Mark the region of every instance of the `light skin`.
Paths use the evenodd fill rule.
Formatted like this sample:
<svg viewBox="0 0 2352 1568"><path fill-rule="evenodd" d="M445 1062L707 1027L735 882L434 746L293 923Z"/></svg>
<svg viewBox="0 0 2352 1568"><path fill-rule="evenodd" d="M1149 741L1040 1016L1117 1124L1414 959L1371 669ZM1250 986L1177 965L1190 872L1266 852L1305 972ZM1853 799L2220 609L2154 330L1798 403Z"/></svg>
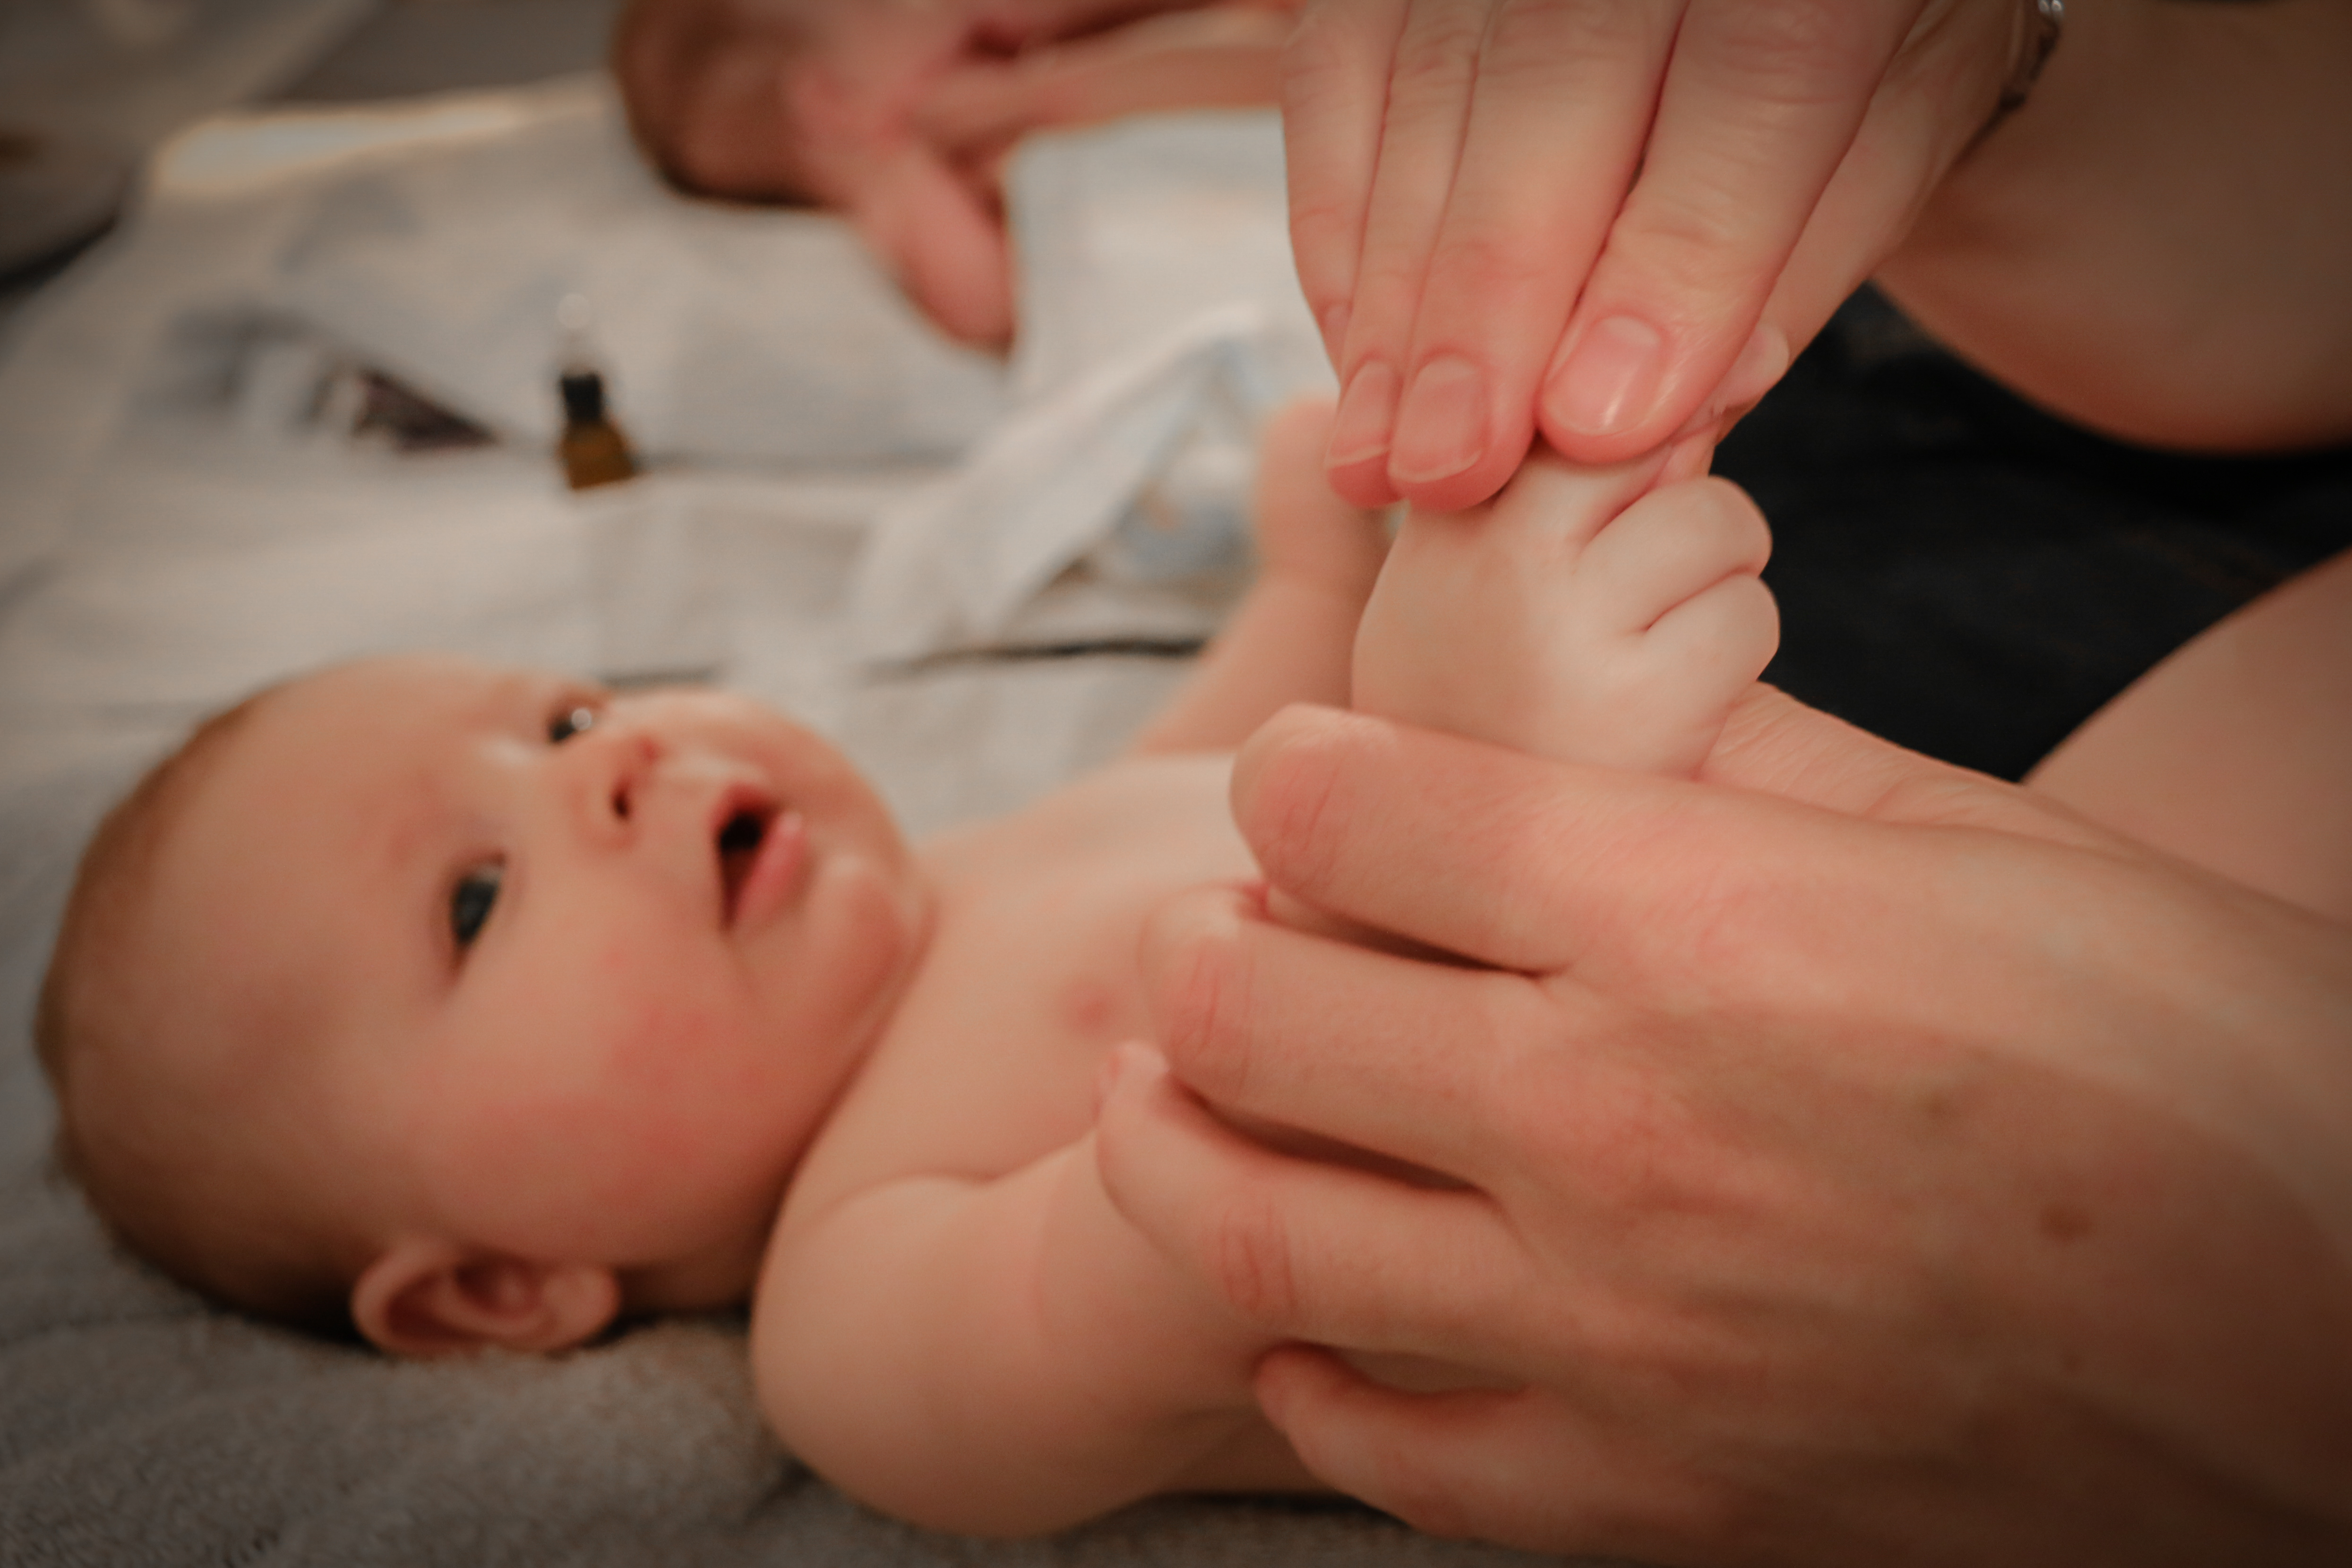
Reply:
<svg viewBox="0 0 2352 1568"><path fill-rule="evenodd" d="M1956 351L2040 405L2132 443L2219 452L2276 452L2352 441L2352 301L2340 283L2352 265L2352 187L2339 176L2352 152L2352 102L2339 89L2352 65L2352 11L2330 0L2273 0L2254 5L2193 0L2069 0L2066 37L2030 102L1943 182L1878 279L1907 311Z"/></svg>
<svg viewBox="0 0 2352 1568"><path fill-rule="evenodd" d="M1359 644L1358 714L1292 709L1255 735L1236 766L1234 809L1274 898L1203 889L1162 910L1145 945L1157 1050L1122 1051L1096 1127L1101 1175L1117 1207L1237 1311L1287 1343L1255 1368L1260 1403L1316 1476L1427 1529L1548 1550L1695 1563L2333 1563L2352 1544L2352 876L2343 802L2352 799L2352 555L2260 601L2161 664L2055 753L2027 789L1924 760L1759 688L1740 701L1688 784L1465 739L1494 688L1367 684ZM1558 617L1463 572L1422 580L1415 624L1466 647L1559 646ZM1404 1393L1363 1370L1394 1355L1479 1370L1498 1389ZM1300 1156L1299 1136L1446 1178L1442 1185ZM1486 527L1514 554L1508 493Z"/></svg>
<svg viewBox="0 0 2352 1568"><path fill-rule="evenodd" d="M1318 1474L1434 1528L1681 1561L2334 1562L2344 1552L2342 1237L2347 964L2336 883L2272 880L2292 800L2205 800L2263 827L2242 858L2132 763L2095 765L2097 724L2044 780L2079 807L2082 779L2120 780L2135 842L2099 832L2060 807L1883 747L1769 701L1743 709L1695 792L1442 742L1412 725L1295 716L1245 755L1237 804L1283 907L1523 970L1517 984L1311 941L1247 904L1180 910L1154 928L1153 1006L1177 1071L1238 1123L1278 1122L1447 1171L1503 1226L1417 1224L1429 1195L1238 1144L1142 1057L1115 1080L1096 1137L1120 1209L1265 1332L1368 1353L1394 1346L1495 1371L1521 1396L1402 1398L1314 1352L1281 1351L1258 1367L1264 1406ZM2053 408L2122 436L2240 451L2343 439L2352 429L2345 371L2344 16L2326 0L2237 6L2074 0L2068 37L2027 107L1987 134L2019 6L1885 5L1827 54L1726 55L1731 31L1823 14L1794 2L1620 7L1654 26L1626 82L1659 113L1601 112L1601 142L1512 129L1593 99L1519 92L1543 71L1460 71L1490 40L1481 21L1419 58L1433 112L1391 121L1403 16L1441 23L1513 7L1331 4L1293 55L1289 103L1302 272L1356 404L1329 455L1349 496L1458 505L1503 482L1535 429L1582 458L1620 460L1733 416L1871 271L1948 343ZM2266 685L2248 720L2286 710L2293 764L2273 768L2241 732L2164 743L2234 787L2315 782L2308 736L2342 733L2340 707L2294 711L2294 684ZM1599 396L1566 383L1599 323L1632 319L1656 333L1658 356L1621 353ZM1486 377L1487 423L1460 418L1462 377L1416 398L1423 371L1454 356ZM1359 340L1395 357L1391 386L1358 392ZM1370 54L1341 55L1349 27L1391 29ZM1552 174L1515 187L1501 174L1532 158Z"/></svg>
<svg viewBox="0 0 2352 1568"><path fill-rule="evenodd" d="M181 1064L204 1092L335 1156L305 1167L364 1263L352 1298L358 1325L381 1345L416 1354L488 1343L543 1350L593 1336L623 1307L717 1305L741 1297L791 1164L852 1071L908 972L929 921L927 891L877 800L841 758L810 734L749 703L698 692L613 698L554 678L425 657L361 664L306 681L265 701L211 779L158 871L164 994L194 999L165 1042L215 1059ZM739 812L763 818L791 897L756 884L729 910L715 836ZM277 997L283 1025L251 1027L247 998Z"/></svg>
<svg viewBox="0 0 2352 1568"><path fill-rule="evenodd" d="M1207 894L1163 917L1153 1003L1169 1064L1136 1052L1106 1101L1097 1144L1120 1210L1268 1331L1355 1355L1399 1347L1491 1372L1516 1394L1412 1397L1381 1388L1326 1353L1286 1348L1259 1365L1262 1403L1318 1475L1427 1526L1538 1546L1692 1562L2335 1563L2352 1552L2346 1266L2352 1254L2351 884L2344 871L2352 575L2341 559L2245 612L2145 679L2049 760L2029 792L1935 765L1768 696L1739 709L1692 788L1537 761L1365 716L1290 714L1244 749L1235 809L1284 911L1512 972L1497 975L1337 945ZM1931 190L1905 163L1951 133L1932 100L1874 92L1893 140L1859 135L1827 187L1759 176L1714 193L1721 233L1803 237L1726 280L1630 277L1627 288L1704 325L1858 277L1857 256L1942 338L2060 411L2126 437L2246 451L2348 434L2346 9L2302 0L2249 6L2074 0L2067 36L2033 98ZM1557 267L1540 222L1559 184L1507 189L1508 166L1581 152L1490 138L1499 197L1458 233L1446 193L1473 180L1461 126L1507 115L1511 76L1457 78L1455 116L1433 115L1416 145L1440 170L1400 219L1411 274L1439 234L1506 283ZM1360 111L1388 94L1394 55L1377 55L1306 114L1291 93L1296 212L1337 232L1299 239L1310 298L1346 300L1390 147ZM1461 347L1532 387L1602 240L1589 225L1565 285ZM1229 1130L1275 1124L1450 1176L1441 1194L1281 1155ZM1429 309L1482 312L1491 291L1428 289L1382 304L1384 341L1419 343ZM1645 413L1650 441L1714 410L1700 375ZM1401 9L1329 4L1324 49ZM1881 253L1885 219L1918 207L1909 242ZM1738 91L1691 120L1738 120ZM1737 329L1700 351L1737 365Z"/></svg>
<svg viewBox="0 0 2352 1568"><path fill-rule="evenodd" d="M1695 785L1550 763L1365 716L1297 709L1260 732L1240 758L1235 810L1270 882L1308 908L1496 967L1421 962L1302 935L1226 894L1201 893L1163 915L1152 936L1156 1053L1130 1052L1097 1122L1104 1179L1122 1212L1287 1346L1257 1366L1261 1403L1318 1477L1426 1528L1539 1548L1687 1563L2334 1563L2351 1543L2352 1408L2352 930L2112 834L2023 790L1922 761L1766 694L1742 707ZM1444 1192L1287 1156L1235 1136L1232 1122L1300 1129L1454 1177ZM1490 1370L1507 1394L1399 1395L1311 1343L1355 1354L1401 1351Z"/></svg>
<svg viewBox="0 0 2352 1568"><path fill-rule="evenodd" d="M1328 461L1335 486L1362 505L1404 497L1440 508L1482 501L1507 479L1534 434L1578 462L1616 465L1699 429L1717 434L1768 389L1842 300L1896 246L1924 201L1991 118L2019 39L2020 0L1633 0L1549 8L1504 0L1324 0L1308 7L1286 57L1284 91L1294 242L1305 289L1345 389Z"/></svg>
<svg viewBox="0 0 2352 1568"><path fill-rule="evenodd" d="M1099 1179L1092 1122L1102 1064L1151 1025L1138 954L1156 908L1202 882L1246 890L1256 871L1228 812L1229 746L1293 697L1345 695L1360 617L1386 553L1382 525L1330 496L1318 475L1328 410L1300 409L1270 430L1259 498L1262 578L1189 688L1143 735L1136 753L1013 817L950 833L908 854L864 787L817 738L751 706L704 692L606 696L546 678L439 659L369 662L302 683L265 702L204 786L159 896L174 905L179 984L211 1050L237 1036L238 998L295 990L304 1028L217 1073L218 1113L252 1116L287 1140L289 1175L332 1208L361 1243L353 1316L385 1348L431 1355L491 1343L545 1350L593 1338L621 1311L753 1299L752 1362L763 1406L790 1448L860 1499L923 1524L1005 1535L1043 1532L1159 1491L1298 1490L1318 1485L1256 1408L1253 1368L1278 1340L1166 1259L1112 1207ZM1609 538L1608 497L1536 486L1501 528L1557 535L1563 579ZM769 826L730 875L724 824L749 811ZM1710 580L1753 574L1755 541L1736 532ZM1719 505L1710 485L1658 489L1643 506ZM1660 571L1687 569L1687 541L1654 552ZM1721 718L1721 694L1698 683L1687 702ZM1629 539L1634 555L1677 530L1648 527ZM1639 646L1600 643L1598 670Z"/></svg>
<svg viewBox="0 0 2352 1568"><path fill-rule="evenodd" d="M1281 0L1202 5L1200 0L635 0L624 13L614 44L614 68L639 138L660 164L689 189L726 197L807 201L844 211L917 304L950 335L981 345L1002 345L1013 336L1014 291L997 189L997 162L1021 133L1162 108L1273 101L1287 7Z"/></svg>
<svg viewBox="0 0 2352 1568"><path fill-rule="evenodd" d="M2352 201L2338 178L2352 125L2336 86L2352 57L2352 17L2326 0L2243 5L2069 0L2064 37L2022 109L1993 124L2005 80L2030 44L2021 0L1873 0L1827 10L1810 0L1661 0L1546 10L1506 0L1328 0L1309 7L1285 65L1293 233L1303 282L1346 390L1330 457L1335 485L1362 505L1402 496L1444 508L1485 498L1510 475L1532 431L1578 461L1616 464L1693 429L1721 430L1767 389L1855 286L1874 276L1946 343L2032 399L2132 441L2247 451L2342 440L2352 429L2352 384L2337 345L2352 321L2335 282L2352 261ZM2111 373L2117 342L2149 348L2142 375ZM2295 192L2291 243L2278 230L2280 189Z"/></svg>
<svg viewBox="0 0 2352 1568"><path fill-rule="evenodd" d="M2332 1L2070 0L2063 36L2021 109L2001 115L2004 90L2035 44L2022 0L1633 0L1554 8L1509 0L1327 0L1306 5L1294 34L1284 4L1192 7L1171 0L869 5L847 0L638 0L616 41L615 67L642 136L691 185L726 194L794 195L843 208L948 331L982 342L1009 337L1013 292L992 175L1002 152L1025 131L1165 107L1282 99L1300 277L1345 390L1329 457L1334 485L1360 506L1404 497L1445 511L1491 497L1538 435L1575 461L1613 465L1697 432L1716 438L1769 387L1856 285L1872 277L1959 354L2066 416L2132 441L2243 452L2338 442L2352 434L2351 314L2336 282L2352 264L2352 199L2340 178L2352 117L2336 86L2352 58L2352 17ZM2115 344L2145 346L2140 374L2112 373ZM2281 192L2292 193L2292 240L2280 239Z"/></svg>

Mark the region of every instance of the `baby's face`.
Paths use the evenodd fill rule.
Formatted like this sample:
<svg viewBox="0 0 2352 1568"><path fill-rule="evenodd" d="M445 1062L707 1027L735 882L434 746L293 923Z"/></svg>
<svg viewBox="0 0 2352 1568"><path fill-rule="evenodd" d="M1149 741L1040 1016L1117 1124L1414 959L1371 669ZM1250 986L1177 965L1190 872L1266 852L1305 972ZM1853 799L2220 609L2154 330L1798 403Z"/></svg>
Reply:
<svg viewBox="0 0 2352 1568"><path fill-rule="evenodd" d="M704 691L611 696L557 678L419 657L351 665L290 687L261 706L208 782L158 873L169 964L179 988L218 1018L279 1018L292 1043L256 1047L250 1066L285 1133L313 1146L331 1200L382 1234L418 1230L529 1258L630 1268L756 1249L792 1166L878 1030L921 946L929 904L909 853L877 798L838 753L811 733L750 702Z"/></svg>

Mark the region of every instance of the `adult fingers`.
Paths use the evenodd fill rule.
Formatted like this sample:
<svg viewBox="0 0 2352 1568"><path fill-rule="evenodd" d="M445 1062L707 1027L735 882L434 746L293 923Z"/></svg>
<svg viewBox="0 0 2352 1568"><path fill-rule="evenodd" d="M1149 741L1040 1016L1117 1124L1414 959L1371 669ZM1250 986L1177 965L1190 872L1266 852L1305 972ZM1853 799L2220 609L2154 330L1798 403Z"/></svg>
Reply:
<svg viewBox="0 0 2352 1568"><path fill-rule="evenodd" d="M1537 389L1579 293L1633 180L1675 30L1677 4L1645 3L1561 7L1499 5L1479 46L1473 98L1442 220L1400 327L1410 340L1376 340L1372 350L1403 351L1405 386L1389 452L1388 479L1401 494L1426 507L1452 510L1486 498L1506 480L1528 448ZM1376 298L1360 304L1359 311L1392 308Z"/></svg>
<svg viewBox="0 0 2352 1568"><path fill-rule="evenodd" d="M1153 915L1142 945L1141 962L1163 1051L1183 1063L1186 1082L1224 1106L1457 1179L1478 1182L1496 1059L1478 1048L1542 1027L1534 1015L1556 1009L1522 977L1376 951L1277 925L1244 893L1208 887L1173 899Z"/></svg>
<svg viewBox="0 0 2352 1568"><path fill-rule="evenodd" d="M1363 1500L1432 1535L1465 1536L1539 1551L1606 1552L1666 1557L1674 1547L1670 1521L1692 1513L1699 1485L1688 1473L1651 1462L1634 1433L1590 1418L1551 1394L1524 1388L1412 1394L1381 1385L1328 1351L1303 1345L1281 1347L1261 1359L1254 1385L1261 1407L1314 1474L1343 1493Z"/></svg>
<svg viewBox="0 0 2352 1568"><path fill-rule="evenodd" d="M864 164L854 178L839 180L854 224L910 296L943 329L964 341L992 346L1010 340L1013 325L1013 277L1007 242L1001 224L979 193L945 164L931 148L910 139Z"/></svg>
<svg viewBox="0 0 2352 1568"><path fill-rule="evenodd" d="M1292 26L1287 16L1276 12L1214 8L1157 18L1025 53L1011 60L966 63L939 79L915 111L916 124L940 145L957 155L1007 144L1031 131L1056 126L1084 125L1161 109L1274 104L1279 99L1281 51Z"/></svg>
<svg viewBox="0 0 2352 1568"><path fill-rule="evenodd" d="M1756 329L1774 284L1857 133L1923 0L1829 4L1822 0L1693 0L1675 42L1639 177L1615 219L1544 382L1539 426L1562 452L1583 461L1611 461L1650 448L1681 430L1729 371Z"/></svg>
<svg viewBox="0 0 2352 1568"><path fill-rule="evenodd" d="M1732 789L1555 762L1365 716L1301 706L1284 710L1249 739L1237 759L1233 789L1235 819L1273 883L1328 914L1492 966L1541 975L1568 971L1591 945L1643 933L1697 929L1703 911L1764 920L1763 889L1885 878L1894 842L1855 832L1854 815L1891 823L2003 828L2063 841L2093 841L2097 832L2000 783L1906 752L1760 687L1739 702L1698 779ZM1913 875L1933 847L1923 840L1902 852Z"/></svg>
<svg viewBox="0 0 2352 1568"><path fill-rule="evenodd" d="M1979 136L1998 101L2017 8L2007 4L1930 5L1873 100L1863 129L1821 196L1766 305L1763 321L1787 343L1808 343L1845 299L1905 241L1919 208ZM1736 403L1727 382L1718 400L1727 408L1751 403L1763 389L1751 379Z"/></svg>
<svg viewBox="0 0 2352 1568"><path fill-rule="evenodd" d="M1715 856L1743 865L1756 857L1741 828L1767 802L1656 778L1569 765L1363 716L1296 706L1278 715L1244 744L1233 778L1234 815L1271 882L1318 909L1493 967L1544 975L1567 970L1592 935L1651 918L1674 918L1675 879L1634 867L1689 869Z"/></svg>
<svg viewBox="0 0 2352 1568"><path fill-rule="evenodd" d="M1303 292L1320 329L1328 354L1336 368L1341 362L1387 101L1389 76L1407 10L1406 0L1318 0L1299 19L1283 58L1282 99L1291 238Z"/></svg>
<svg viewBox="0 0 2352 1568"><path fill-rule="evenodd" d="M2106 835L2058 811L2016 787L1914 753L1807 706L1769 686L1756 685L1735 705L1714 748L1697 774L1699 781L1754 791L1854 817L1916 826L1976 826L2068 844L2104 844Z"/></svg>
<svg viewBox="0 0 2352 1568"><path fill-rule="evenodd" d="M1349 298L1349 322L1337 365L1342 390L1327 459L1335 489L1358 506L1383 505L1397 498L1388 476L1391 440L1427 262L1459 162L1489 6L1486 0L1422 0L1408 7L1395 40L1359 256Z"/></svg>
<svg viewBox="0 0 2352 1568"><path fill-rule="evenodd" d="M1106 1191L1120 1212L1162 1249L1204 1278L1237 1312L1275 1334L1398 1354L1459 1357L1463 1343L1482 1344L1508 1317L1514 1241L1487 1199L1475 1191L1422 1187L1326 1160L1289 1157L1246 1138L1213 1116L1171 1076L1164 1061L1143 1047L1124 1047L1114 1054L1096 1118L1097 1159Z"/></svg>

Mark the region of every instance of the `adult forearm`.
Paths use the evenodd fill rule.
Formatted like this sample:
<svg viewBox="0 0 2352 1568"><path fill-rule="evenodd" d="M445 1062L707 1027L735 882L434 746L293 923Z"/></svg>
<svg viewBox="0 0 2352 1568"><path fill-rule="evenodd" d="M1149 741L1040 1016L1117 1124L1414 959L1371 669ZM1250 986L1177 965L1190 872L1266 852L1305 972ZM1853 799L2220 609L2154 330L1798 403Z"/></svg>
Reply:
<svg viewBox="0 0 2352 1568"><path fill-rule="evenodd" d="M1879 279L1930 331L1999 379L2053 410L2129 440L2208 450L2275 449L2352 440L2352 8L2333 0L2068 0L2066 35L2027 106L1992 131L1943 183Z"/></svg>

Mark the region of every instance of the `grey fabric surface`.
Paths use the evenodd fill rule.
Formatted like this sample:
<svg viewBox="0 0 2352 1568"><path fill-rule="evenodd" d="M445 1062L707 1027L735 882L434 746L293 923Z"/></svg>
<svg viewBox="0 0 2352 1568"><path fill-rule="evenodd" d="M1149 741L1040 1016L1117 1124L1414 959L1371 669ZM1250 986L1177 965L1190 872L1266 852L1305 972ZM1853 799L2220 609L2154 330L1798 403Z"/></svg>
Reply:
<svg viewBox="0 0 2352 1568"><path fill-rule="evenodd" d="M0 1561L17 1568L215 1568L221 1564L493 1568L497 1565L1004 1564L1370 1564L1376 1568L1484 1568L1521 1560L1512 1554L1417 1535L1365 1509L1270 1502L1152 1502L1045 1542L982 1542L917 1531L864 1511L796 1465L767 1435L751 1403L740 1328L729 1322L672 1322L641 1328L601 1347L559 1359L491 1358L462 1364L411 1364L263 1327L215 1312L108 1247L73 1194L22 1165L0 1186Z"/></svg>

